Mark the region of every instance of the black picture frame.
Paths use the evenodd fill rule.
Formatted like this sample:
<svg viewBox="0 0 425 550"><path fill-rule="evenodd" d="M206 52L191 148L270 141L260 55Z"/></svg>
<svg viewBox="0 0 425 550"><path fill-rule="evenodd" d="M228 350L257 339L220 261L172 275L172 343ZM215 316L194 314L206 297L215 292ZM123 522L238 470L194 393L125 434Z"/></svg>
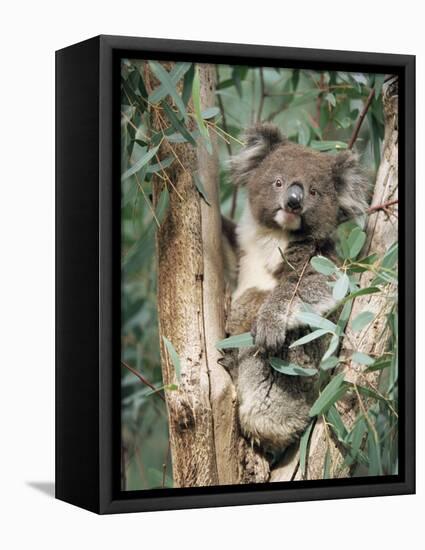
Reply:
<svg viewBox="0 0 425 550"><path fill-rule="evenodd" d="M56 52L56 498L101 514L187 508L389 495L410 494L415 492L415 144L415 56L323 50L111 36L99 36ZM121 492L119 488L120 373L118 368L119 360L120 263L119 259L120 233L120 189L114 182L119 177L117 115L117 63L122 56L149 59L185 60L218 63L334 69L348 71L398 74L399 80L399 102L400 260L400 363L404 366L400 380L400 473L396 476L370 478L306 481L254 485L150 490Z"/></svg>

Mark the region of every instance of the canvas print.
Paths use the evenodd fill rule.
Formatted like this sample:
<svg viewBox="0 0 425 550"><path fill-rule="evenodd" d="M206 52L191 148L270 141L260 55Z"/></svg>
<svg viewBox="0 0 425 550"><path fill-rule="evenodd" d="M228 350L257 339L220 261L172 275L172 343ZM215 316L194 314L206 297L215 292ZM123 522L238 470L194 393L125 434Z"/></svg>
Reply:
<svg viewBox="0 0 425 550"><path fill-rule="evenodd" d="M392 75L297 68L223 65L121 58L120 67L121 212L121 491L374 477L398 474L398 79Z"/></svg>

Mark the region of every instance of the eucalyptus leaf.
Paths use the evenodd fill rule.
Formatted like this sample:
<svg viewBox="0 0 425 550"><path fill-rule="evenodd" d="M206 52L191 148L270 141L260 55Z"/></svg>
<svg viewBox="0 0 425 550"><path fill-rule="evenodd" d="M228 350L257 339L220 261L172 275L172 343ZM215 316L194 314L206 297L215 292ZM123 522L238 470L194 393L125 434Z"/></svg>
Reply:
<svg viewBox="0 0 425 550"><path fill-rule="evenodd" d="M365 372L372 372L385 369L386 368L391 367L392 363L392 359L391 358L387 358L383 357L385 358L380 358L379 360L375 360L375 361L372 365L368 366L365 370Z"/></svg>
<svg viewBox="0 0 425 550"><path fill-rule="evenodd" d="M212 206L210 202L202 181L199 175L196 172L192 174L192 175L194 183L198 191L207 205Z"/></svg>
<svg viewBox="0 0 425 550"><path fill-rule="evenodd" d="M346 437L348 433L341 416L336 407L333 404L329 409L326 416L329 423L334 432L341 443L344 443Z"/></svg>
<svg viewBox="0 0 425 550"><path fill-rule="evenodd" d="M335 150L340 150L347 149L347 146L348 147L346 143L341 141L320 141L312 140L310 144L312 148L323 152Z"/></svg>
<svg viewBox="0 0 425 550"><path fill-rule="evenodd" d="M252 346L254 345L254 340L251 333L247 332L237 335L235 335L219 341L215 344L217 349L223 349L240 348Z"/></svg>
<svg viewBox="0 0 425 550"><path fill-rule="evenodd" d="M196 147L196 142L195 140L186 127L183 121L180 121L177 116L171 108L166 102L162 102L162 106L167 117L175 130L181 134L185 139L185 140L189 142Z"/></svg>
<svg viewBox="0 0 425 550"><path fill-rule="evenodd" d="M210 119L216 117L220 112L219 108L214 106L215 107L210 107L202 111L202 118L205 119Z"/></svg>
<svg viewBox="0 0 425 550"><path fill-rule="evenodd" d="M360 313L359 313L352 322L351 324L351 328L355 333L359 332L372 322L375 317L375 314L369 311L364 311Z"/></svg>
<svg viewBox="0 0 425 550"><path fill-rule="evenodd" d="M182 95L182 99L185 106L187 106L187 105L192 94L193 78L194 78L195 70L195 65L196 64L192 63L189 69L184 76Z"/></svg>
<svg viewBox="0 0 425 550"><path fill-rule="evenodd" d="M382 468L380 448L374 432L369 425L367 427L368 431L367 446L368 450L369 462L369 476L375 476L382 475Z"/></svg>
<svg viewBox="0 0 425 550"><path fill-rule="evenodd" d="M349 250L349 257L353 259L357 257L363 247L366 240L366 233L362 231L359 227L355 227L351 232L348 238L347 242Z"/></svg>
<svg viewBox="0 0 425 550"><path fill-rule="evenodd" d="M318 272L325 275L330 275L334 273L338 270L337 266L330 260L323 256L314 256L310 261L313 268Z"/></svg>
<svg viewBox="0 0 425 550"><path fill-rule="evenodd" d="M298 346L303 345L314 340L323 336L324 335L329 333L329 331L323 329L319 329L317 330L312 332L298 339L292 343L289 347L291 349Z"/></svg>
<svg viewBox="0 0 425 550"><path fill-rule="evenodd" d="M185 120L187 117L186 109L182 99L177 90L175 84L171 78L170 75L159 62L155 61L149 61L149 65L152 71L156 77L160 80L164 87L168 95L173 99L176 106L184 118ZM187 67L187 71L190 65L188 62Z"/></svg>
<svg viewBox="0 0 425 550"><path fill-rule="evenodd" d="M331 471L330 473L332 460L331 455L329 448L327 448L325 455L323 469L323 474L322 479L329 479L331 476Z"/></svg>
<svg viewBox="0 0 425 550"><path fill-rule="evenodd" d="M344 302L345 302L340 314L337 324L337 326L341 334L342 334L345 329L346 326L350 316L352 308L352 299L345 299Z"/></svg>
<svg viewBox="0 0 425 550"><path fill-rule="evenodd" d="M180 132L170 133L164 132L166 140L170 142L171 143L184 143L189 141L193 144L191 139L189 140L184 137ZM198 130L194 130L196 131L190 132L191 137L195 142L200 136L200 134Z"/></svg>
<svg viewBox="0 0 425 550"><path fill-rule="evenodd" d="M356 387L359 393L365 397L375 399L375 400L387 405L391 400L388 399L384 396L377 392L373 389L372 388L361 385L356 385Z"/></svg>
<svg viewBox="0 0 425 550"><path fill-rule="evenodd" d="M345 298L344 302L351 300L360 296L373 294L376 293L381 292L381 289L377 287L366 287L359 290L352 292Z"/></svg>
<svg viewBox="0 0 425 550"><path fill-rule="evenodd" d="M336 99L334 94L332 93L327 93L324 97L324 98L332 107L336 107Z"/></svg>
<svg viewBox="0 0 425 550"><path fill-rule="evenodd" d="M393 243L390 247L386 252L382 261L382 262L381 266L385 268L390 269L394 267L398 259L398 243Z"/></svg>
<svg viewBox="0 0 425 550"><path fill-rule="evenodd" d="M311 408L309 413L310 417L317 416L324 413L337 401L344 395L348 388L348 386L344 384L344 373L340 373L331 379L331 380L321 393Z"/></svg>
<svg viewBox="0 0 425 550"><path fill-rule="evenodd" d="M362 352L354 352L352 356L352 360L356 362L364 365L369 366L374 364L374 359L368 355Z"/></svg>
<svg viewBox="0 0 425 550"><path fill-rule="evenodd" d="M338 279L335 283L333 289L333 298L337 301L339 301L343 299L346 295L348 291L349 287L349 279L346 273L343 273Z"/></svg>
<svg viewBox="0 0 425 550"><path fill-rule="evenodd" d="M319 94L320 93L320 89L316 88L318 89L313 89L305 91L305 92L300 95L296 96L295 97L290 104L290 107L293 108L309 103L315 100Z"/></svg>
<svg viewBox="0 0 425 550"><path fill-rule="evenodd" d="M147 170L146 170L148 174L160 172L165 169L171 166L175 159L173 159L175 158L170 156L165 158L159 162L147 165Z"/></svg>
<svg viewBox="0 0 425 550"><path fill-rule="evenodd" d="M349 444L349 450L348 454L345 459L345 463L349 466L357 461L364 435L367 430L367 425L365 421L363 416L359 416L356 421L354 426L350 433L347 435L346 440Z"/></svg>
<svg viewBox="0 0 425 550"><path fill-rule="evenodd" d="M301 321L315 328L320 328L327 331L335 332L336 328L335 324L327 319L316 314L311 312L306 311L302 311L297 313L297 318Z"/></svg>
<svg viewBox="0 0 425 550"><path fill-rule="evenodd" d="M372 282L373 286L375 284L389 283L396 282L396 273L393 269L397 263L398 257L398 243L394 243L390 247L385 254L379 267L379 274Z"/></svg>
<svg viewBox="0 0 425 550"><path fill-rule="evenodd" d="M170 340L169 340L164 336L163 335L163 340L170 358L172 362L175 369L176 377L179 383L181 382L181 364L180 359L173 345Z"/></svg>
<svg viewBox="0 0 425 550"><path fill-rule="evenodd" d="M168 74L168 84L171 85L174 90L176 90L176 85L183 76L191 69L192 65L193 64L185 62L181 62L176 64L173 68ZM168 86L163 83L160 86L153 90L153 91L149 96L149 102L155 104L160 102L164 98L168 95L170 95L170 91ZM151 65L150 65L154 73L161 82L163 81L158 77L155 72ZM163 68L158 62L152 62L159 65ZM166 73L165 69L163 69Z"/></svg>
<svg viewBox="0 0 425 550"><path fill-rule="evenodd" d="M334 356L331 356L326 359L321 361L320 365L320 369L325 370L323 371L329 370L337 366L339 362L338 358Z"/></svg>
<svg viewBox="0 0 425 550"><path fill-rule="evenodd" d="M301 367L293 363L290 363L279 358L271 357L269 361L274 370L282 374L293 376L311 376L316 375L318 371L316 369Z"/></svg>
<svg viewBox="0 0 425 550"><path fill-rule="evenodd" d="M208 130L205 124L204 120L202 116L202 110L200 92L200 80L199 71L200 70L196 69L193 81L192 90L192 96L195 114L195 116L201 135L208 137Z"/></svg>
<svg viewBox="0 0 425 550"><path fill-rule="evenodd" d="M349 266L349 270L353 272L360 273L369 270L369 266L372 266L378 259L378 254L374 253L364 258L357 260L356 260L355 264L353 264Z"/></svg>
<svg viewBox="0 0 425 550"><path fill-rule="evenodd" d="M155 156L159 148L159 145L149 150L146 154L145 154L130 168L122 174L121 179L121 183L127 179L138 172L140 170Z"/></svg>
<svg viewBox="0 0 425 550"><path fill-rule="evenodd" d="M302 476L305 476L306 470L308 452L308 448L311 434L315 424L315 420L312 420L303 434L300 439L300 467Z"/></svg>
<svg viewBox="0 0 425 550"><path fill-rule="evenodd" d="M339 344L339 336L335 333L332 337L330 342L328 348L322 358L322 361L326 361L330 356L332 356L337 349Z"/></svg>

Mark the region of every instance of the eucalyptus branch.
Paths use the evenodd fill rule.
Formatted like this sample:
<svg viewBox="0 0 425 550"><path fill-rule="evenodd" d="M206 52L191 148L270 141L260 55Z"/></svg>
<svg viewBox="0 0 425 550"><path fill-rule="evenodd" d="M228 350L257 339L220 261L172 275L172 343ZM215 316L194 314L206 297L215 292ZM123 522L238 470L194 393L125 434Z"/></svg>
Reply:
<svg viewBox="0 0 425 550"><path fill-rule="evenodd" d="M264 105L264 103L266 95L265 89L264 72L263 67L259 67L260 79L260 101L258 109L257 118L257 122L260 122Z"/></svg>
<svg viewBox="0 0 425 550"><path fill-rule="evenodd" d="M320 116L323 99L323 92L325 87L324 86L324 75L325 74L321 73L319 81L319 86L321 91L318 95L316 99L316 122L319 127L320 124Z"/></svg>
<svg viewBox="0 0 425 550"><path fill-rule="evenodd" d="M220 94L216 94L218 101L219 107L221 114L223 130L224 130L226 134L229 134L225 112L222 98ZM229 156L233 155L232 154L232 150L230 142L226 142L226 144ZM216 75L217 87L218 87L220 83L218 66L216 66Z"/></svg>
<svg viewBox="0 0 425 550"><path fill-rule="evenodd" d="M237 203L237 198L239 187L238 185L235 185L232 196L232 200L230 212L230 218L233 219L234 219Z"/></svg>
<svg viewBox="0 0 425 550"><path fill-rule="evenodd" d="M158 396L161 400L165 402L165 400L164 396L159 393L158 394L158 389L150 382L139 372L135 369L123 361L121 361L121 365L128 370L133 374L144 384L154 391L154 394Z"/></svg>
<svg viewBox="0 0 425 550"><path fill-rule="evenodd" d="M270 113L267 117L267 121L271 121L278 115L286 109L287 107L286 101L284 101L282 105Z"/></svg>
<svg viewBox="0 0 425 550"><path fill-rule="evenodd" d="M373 87L370 91L362 111L359 116L354 129L352 135L348 144L348 149L352 149L358 137L360 130L361 126L370 106L375 95L375 91Z"/></svg>
<svg viewBox="0 0 425 550"><path fill-rule="evenodd" d="M381 210L387 211L388 207L398 204L399 200L395 199L396 200L387 201L381 204L374 206L371 207L367 209L367 213L371 214Z"/></svg>

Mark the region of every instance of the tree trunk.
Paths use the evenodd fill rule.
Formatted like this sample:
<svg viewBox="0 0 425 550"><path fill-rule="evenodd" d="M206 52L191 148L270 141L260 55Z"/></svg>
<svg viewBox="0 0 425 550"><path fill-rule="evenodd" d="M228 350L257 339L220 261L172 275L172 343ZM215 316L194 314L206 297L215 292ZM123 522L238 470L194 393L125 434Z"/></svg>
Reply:
<svg viewBox="0 0 425 550"><path fill-rule="evenodd" d="M218 163L215 143L212 135L214 154L209 154L200 143L195 151L189 144L169 145L164 142L160 151L161 158L176 154L179 160L167 172L166 182L156 179L154 192L156 200L165 184L169 190L170 204L166 217L157 233L158 291L158 310L162 368L164 385L177 384L180 389L166 392L174 486L187 487L239 483L249 481L264 481L267 476L267 462L249 447L239 433L235 390L228 373L218 362L220 355L214 344L224 337L224 290L218 182ZM201 87L201 101L203 110L214 105L215 68L210 65L198 65ZM172 360L162 338L170 340L181 361L181 378L179 382ZM198 173L204 187L209 204L202 198L193 181L194 172ZM154 115L154 125L161 128L163 116L157 109Z"/></svg>
<svg viewBox="0 0 425 550"><path fill-rule="evenodd" d="M396 79L391 79L383 88L383 97L385 120L385 135L381 163L378 171L366 230L367 239L362 256L377 252L381 257L398 238L397 213L381 207L381 205L398 200L398 89ZM353 349L371 355L381 355L385 350L388 335L385 329L385 315L388 311L387 302L383 294L360 296L354 300L350 318L355 318L362 310L373 311L376 315L375 322L359 333L353 333L350 329L350 321L347 326L346 336L339 357L346 356L347 362L337 372L345 372L345 378L348 382L377 386L379 371L364 374L365 367L348 359ZM311 437L305 479L321 479L323 475L324 461L329 442L323 420L318 419ZM297 449L291 449L285 463L272 473L272 481L296 480L303 479L299 464L299 454ZM348 477L350 472L343 465L343 459L336 441L332 441L330 448L332 468L330 477ZM351 427L358 411L356 399L345 399L336 406L346 426ZM373 276L369 272L365 272L360 279L361 288L368 286ZM387 292L395 292L396 288L390 288Z"/></svg>

